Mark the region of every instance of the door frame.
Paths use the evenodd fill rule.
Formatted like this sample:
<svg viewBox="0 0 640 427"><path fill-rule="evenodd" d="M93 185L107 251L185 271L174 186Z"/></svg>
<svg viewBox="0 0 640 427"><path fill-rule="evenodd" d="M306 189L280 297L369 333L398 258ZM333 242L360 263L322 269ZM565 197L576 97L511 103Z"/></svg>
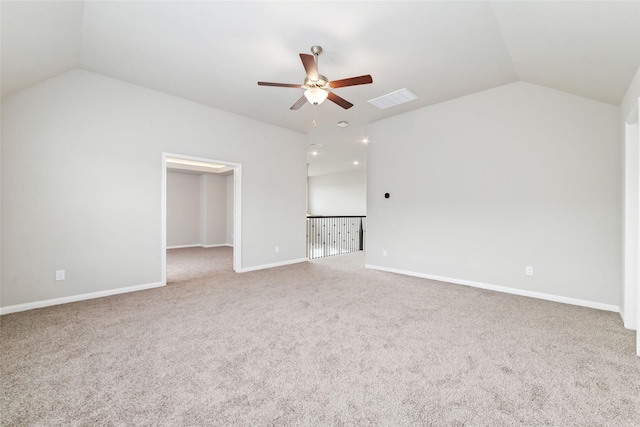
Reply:
<svg viewBox="0 0 640 427"><path fill-rule="evenodd" d="M640 195L640 102L638 102L625 119L624 126L624 229L623 238L624 242L623 289L623 299L620 309L624 325L627 329L636 329L636 354L640 357Z"/></svg>

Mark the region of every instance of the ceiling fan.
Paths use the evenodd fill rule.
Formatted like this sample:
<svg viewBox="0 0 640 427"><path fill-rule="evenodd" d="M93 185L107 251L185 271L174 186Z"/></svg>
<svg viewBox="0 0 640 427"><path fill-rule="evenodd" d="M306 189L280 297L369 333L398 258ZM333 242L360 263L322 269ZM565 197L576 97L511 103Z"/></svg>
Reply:
<svg viewBox="0 0 640 427"><path fill-rule="evenodd" d="M320 105L326 98L345 109L351 108L353 104L332 92L331 89L373 83L371 75L366 75L338 80L330 81L324 76L318 73L318 57L322 50L321 46L311 46L312 55L301 53L300 56L307 75L302 85L296 84L291 84L264 82L259 81L257 85L266 86L297 88L306 89L303 95L297 102L291 106L290 110L296 110L302 107L307 101L314 105Z"/></svg>

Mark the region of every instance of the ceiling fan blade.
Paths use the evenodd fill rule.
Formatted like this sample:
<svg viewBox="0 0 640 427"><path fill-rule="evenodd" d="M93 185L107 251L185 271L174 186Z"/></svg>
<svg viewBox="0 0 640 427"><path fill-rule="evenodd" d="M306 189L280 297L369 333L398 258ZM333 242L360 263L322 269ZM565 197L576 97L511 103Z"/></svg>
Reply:
<svg viewBox="0 0 640 427"><path fill-rule="evenodd" d="M265 86L284 87L297 88L301 88L301 85L297 84L287 84L281 83L263 82L259 81L258 84L258 85Z"/></svg>
<svg viewBox="0 0 640 427"><path fill-rule="evenodd" d="M313 81L318 80L318 74L316 65L315 60L313 55L305 54L301 53L300 56L307 75L308 79Z"/></svg>
<svg viewBox="0 0 640 427"><path fill-rule="evenodd" d="M291 110L297 110L301 108L306 102L307 100L305 96L303 95L297 102L290 107Z"/></svg>
<svg viewBox="0 0 640 427"><path fill-rule="evenodd" d="M332 88L338 88L342 87L360 85L365 84L369 84L373 82L371 75L364 75L361 76L332 81L329 83Z"/></svg>
<svg viewBox="0 0 640 427"><path fill-rule="evenodd" d="M353 105L353 104L337 95L332 92L328 92L328 99L333 102L345 109L350 109Z"/></svg>

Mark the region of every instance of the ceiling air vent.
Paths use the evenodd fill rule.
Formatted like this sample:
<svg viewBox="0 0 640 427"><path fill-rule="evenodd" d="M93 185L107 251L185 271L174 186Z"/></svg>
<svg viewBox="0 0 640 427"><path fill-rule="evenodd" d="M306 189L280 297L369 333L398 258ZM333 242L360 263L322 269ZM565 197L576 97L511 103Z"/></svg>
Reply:
<svg viewBox="0 0 640 427"><path fill-rule="evenodd" d="M402 104L418 99L418 97L412 92L405 88L384 95L370 100L367 102L380 109L385 109Z"/></svg>

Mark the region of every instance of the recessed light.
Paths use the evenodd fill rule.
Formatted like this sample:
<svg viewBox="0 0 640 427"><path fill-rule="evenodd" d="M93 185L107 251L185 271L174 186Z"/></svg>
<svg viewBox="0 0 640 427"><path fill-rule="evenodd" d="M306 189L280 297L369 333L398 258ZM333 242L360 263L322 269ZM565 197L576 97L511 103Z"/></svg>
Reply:
<svg viewBox="0 0 640 427"><path fill-rule="evenodd" d="M341 121L337 123L337 126L341 128L345 128L345 127L349 126L349 123L345 121Z"/></svg>
<svg viewBox="0 0 640 427"><path fill-rule="evenodd" d="M314 156L315 156L319 153L317 151L313 151L311 154Z"/></svg>
<svg viewBox="0 0 640 427"><path fill-rule="evenodd" d="M358 161L354 161L353 163L354 165L358 165L360 163Z"/></svg>
<svg viewBox="0 0 640 427"><path fill-rule="evenodd" d="M369 142L368 138L365 138L361 141L365 144L367 144Z"/></svg>

